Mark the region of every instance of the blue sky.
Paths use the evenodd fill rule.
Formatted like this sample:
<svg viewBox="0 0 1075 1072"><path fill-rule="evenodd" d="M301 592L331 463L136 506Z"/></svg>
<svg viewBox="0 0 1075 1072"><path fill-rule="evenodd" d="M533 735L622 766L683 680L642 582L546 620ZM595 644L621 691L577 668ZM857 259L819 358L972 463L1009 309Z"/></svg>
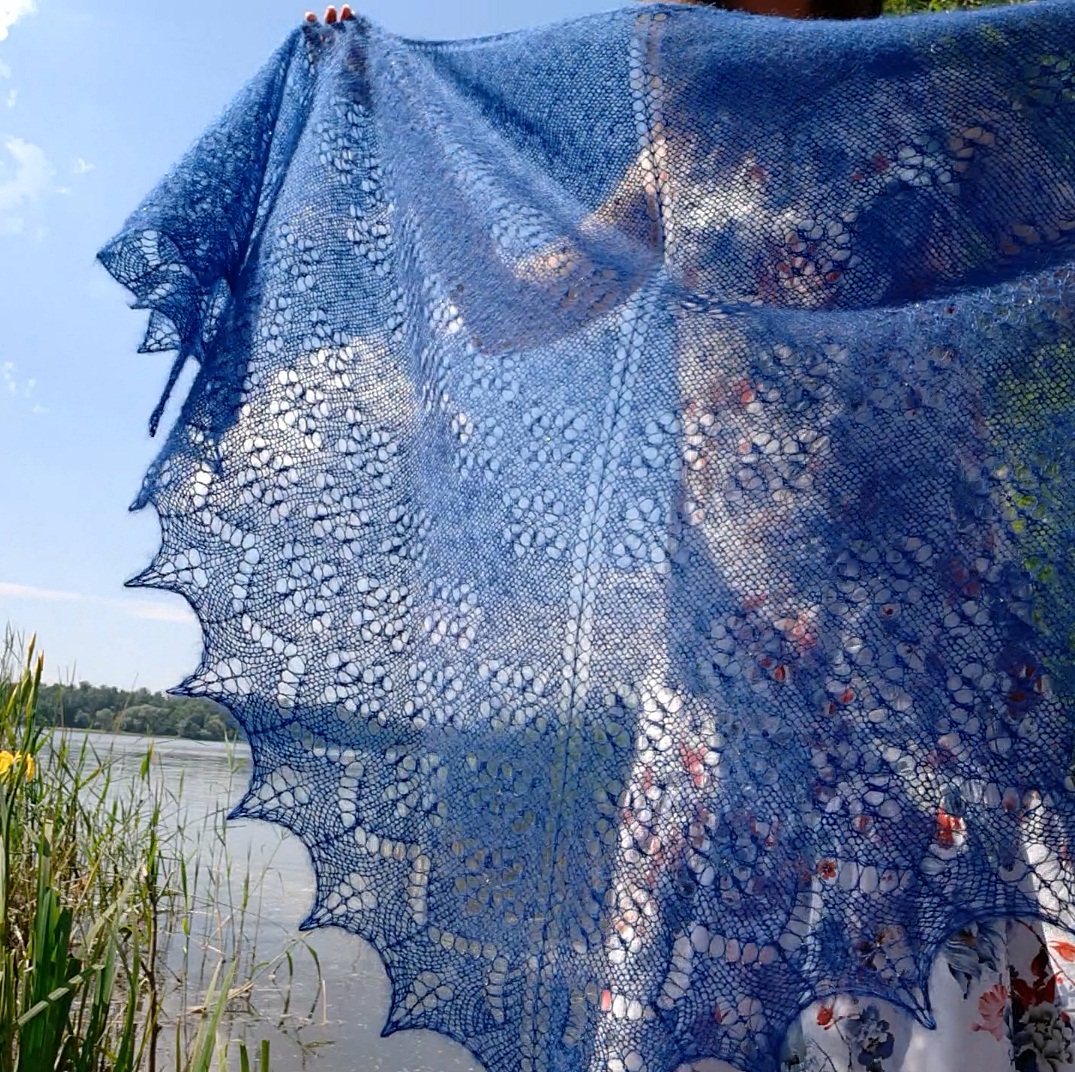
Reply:
<svg viewBox="0 0 1075 1072"><path fill-rule="evenodd" d="M0 620L27 635L36 632L46 655L48 678L168 688L195 667L200 641L195 619L177 596L123 589L121 582L143 566L158 544L153 514L125 512L157 447L145 430L171 361L166 355L136 355L145 316L126 309L127 296L94 262L94 253L303 15L303 0L273 0L228 6L209 0L0 0ZM420 38L457 38L498 32L620 6L617 0L368 0L356 9L392 31Z"/></svg>

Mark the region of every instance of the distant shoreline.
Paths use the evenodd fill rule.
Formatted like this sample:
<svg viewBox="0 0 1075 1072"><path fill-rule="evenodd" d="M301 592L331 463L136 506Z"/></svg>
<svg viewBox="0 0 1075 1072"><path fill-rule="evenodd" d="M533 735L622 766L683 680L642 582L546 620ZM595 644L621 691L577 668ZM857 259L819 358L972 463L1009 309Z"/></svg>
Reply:
<svg viewBox="0 0 1075 1072"><path fill-rule="evenodd" d="M245 735L237 722L226 709L213 701L204 698L176 696L144 689L126 690L82 682L76 685L50 685L41 687L38 696L36 720L42 725L137 736L222 742L245 740Z"/></svg>

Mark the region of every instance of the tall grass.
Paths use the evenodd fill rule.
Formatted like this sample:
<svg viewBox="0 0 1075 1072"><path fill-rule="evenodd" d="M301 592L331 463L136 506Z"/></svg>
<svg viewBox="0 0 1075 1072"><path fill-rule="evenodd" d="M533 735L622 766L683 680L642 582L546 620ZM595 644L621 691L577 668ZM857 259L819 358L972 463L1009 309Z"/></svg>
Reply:
<svg viewBox="0 0 1075 1072"><path fill-rule="evenodd" d="M147 751L138 775L117 779L110 758L101 759L82 736L74 746L69 737L40 728L34 716L43 663L32 642L24 657L9 635L0 649L0 1072L159 1072L166 1064L177 1072L205 1072L237 1066L243 1072L269 1072L268 1042L253 1056L241 1039L229 1041L229 1027L236 1015L251 1020L254 983L294 964L291 947L270 962L259 961L256 950L257 883L229 859L218 823L215 844L195 850L178 811L180 800L169 798L152 777L152 751Z"/></svg>

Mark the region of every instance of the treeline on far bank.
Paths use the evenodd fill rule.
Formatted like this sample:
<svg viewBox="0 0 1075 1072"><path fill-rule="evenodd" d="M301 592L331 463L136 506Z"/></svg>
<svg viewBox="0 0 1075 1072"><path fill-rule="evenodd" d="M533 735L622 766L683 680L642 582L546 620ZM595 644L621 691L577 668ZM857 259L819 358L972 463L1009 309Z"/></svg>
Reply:
<svg viewBox="0 0 1075 1072"><path fill-rule="evenodd" d="M172 696L143 689L130 691L83 682L77 685L42 685L38 697L36 717L39 722L52 726L63 726L112 732L121 732L212 741L219 741L243 737L239 725L224 708L210 700Z"/></svg>

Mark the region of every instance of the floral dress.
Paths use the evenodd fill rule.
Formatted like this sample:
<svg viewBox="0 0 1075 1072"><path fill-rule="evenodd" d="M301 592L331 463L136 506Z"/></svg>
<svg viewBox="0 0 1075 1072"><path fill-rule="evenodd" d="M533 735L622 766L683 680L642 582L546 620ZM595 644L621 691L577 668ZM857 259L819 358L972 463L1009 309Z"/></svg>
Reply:
<svg viewBox="0 0 1075 1072"><path fill-rule="evenodd" d="M883 1001L870 998L837 997L809 1007L787 1034L781 1072L1012 1072L1058 1072L1075 1068L1075 936L1044 923L1015 920L969 925L951 937L933 969L930 985L936 1026L933 1030L918 1023L905 1011ZM720 1061L692 1065L692 1072L725 1072L731 1068Z"/></svg>

